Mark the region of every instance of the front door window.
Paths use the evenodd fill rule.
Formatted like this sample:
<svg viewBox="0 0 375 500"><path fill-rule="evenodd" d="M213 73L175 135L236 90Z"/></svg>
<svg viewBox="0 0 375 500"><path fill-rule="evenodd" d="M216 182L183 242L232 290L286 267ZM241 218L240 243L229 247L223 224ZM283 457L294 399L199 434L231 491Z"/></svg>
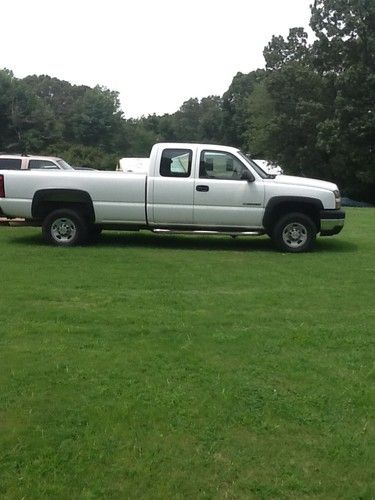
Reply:
<svg viewBox="0 0 375 500"><path fill-rule="evenodd" d="M216 151L202 151L200 159L199 177L203 178L229 180L239 180L243 179L243 175L247 168L234 156L229 153Z"/></svg>

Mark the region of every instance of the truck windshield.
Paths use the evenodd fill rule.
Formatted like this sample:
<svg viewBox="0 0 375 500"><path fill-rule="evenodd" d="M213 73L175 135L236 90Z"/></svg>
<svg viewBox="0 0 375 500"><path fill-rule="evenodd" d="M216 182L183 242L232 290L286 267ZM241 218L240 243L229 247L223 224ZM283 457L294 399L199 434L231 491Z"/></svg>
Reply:
<svg viewBox="0 0 375 500"><path fill-rule="evenodd" d="M245 162L247 164L251 166L261 177L265 179L268 178L275 178L275 175L272 175L267 173L256 163L247 156L242 151L238 150L238 153Z"/></svg>
<svg viewBox="0 0 375 500"><path fill-rule="evenodd" d="M61 159L58 159L57 162L61 169L68 170L74 170L68 163Z"/></svg>

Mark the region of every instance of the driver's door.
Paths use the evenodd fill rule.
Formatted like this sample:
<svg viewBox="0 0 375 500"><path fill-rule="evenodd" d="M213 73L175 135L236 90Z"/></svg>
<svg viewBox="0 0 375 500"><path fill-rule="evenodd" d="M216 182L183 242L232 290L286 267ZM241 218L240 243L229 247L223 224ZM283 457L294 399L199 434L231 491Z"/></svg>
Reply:
<svg viewBox="0 0 375 500"><path fill-rule="evenodd" d="M252 182L243 179L248 171L247 167L236 157L230 153L224 151L204 150L200 154L199 178L195 179L194 192L194 225L207 227L236 228L255 228L262 227L264 196L264 185L262 180L257 179Z"/></svg>

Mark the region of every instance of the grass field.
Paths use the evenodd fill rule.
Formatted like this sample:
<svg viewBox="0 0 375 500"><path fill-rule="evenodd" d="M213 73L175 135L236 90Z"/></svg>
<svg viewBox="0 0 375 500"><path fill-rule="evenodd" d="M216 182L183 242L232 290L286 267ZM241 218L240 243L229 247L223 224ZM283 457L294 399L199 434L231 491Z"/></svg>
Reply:
<svg viewBox="0 0 375 500"><path fill-rule="evenodd" d="M247 239L163 236L107 232L96 246L66 249L43 245L38 228L0 228L1 279L0 324L0 498L153 498L157 499L244 498L374 498L373 475L375 468L373 415L375 303L375 209L348 209L346 226L340 236L319 239L315 253L296 255L276 253L267 238Z"/></svg>

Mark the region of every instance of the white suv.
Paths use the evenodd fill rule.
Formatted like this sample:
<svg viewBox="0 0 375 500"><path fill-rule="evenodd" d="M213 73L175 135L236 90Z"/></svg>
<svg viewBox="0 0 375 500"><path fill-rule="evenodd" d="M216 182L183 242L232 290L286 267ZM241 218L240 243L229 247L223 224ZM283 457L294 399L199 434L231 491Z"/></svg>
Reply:
<svg viewBox="0 0 375 500"><path fill-rule="evenodd" d="M40 156L16 155L0 154L0 170L26 170L30 169L49 170L75 170L69 164L62 159L57 157Z"/></svg>

